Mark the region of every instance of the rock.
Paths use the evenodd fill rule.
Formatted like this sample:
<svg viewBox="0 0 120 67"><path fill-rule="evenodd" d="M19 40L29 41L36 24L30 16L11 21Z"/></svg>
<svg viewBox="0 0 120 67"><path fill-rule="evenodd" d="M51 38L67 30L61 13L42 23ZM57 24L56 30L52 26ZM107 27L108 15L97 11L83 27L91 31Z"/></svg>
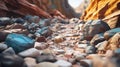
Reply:
<svg viewBox="0 0 120 67"><path fill-rule="evenodd" d="M0 20L0 26L5 26L13 24L12 23L10 18L6 17L1 17Z"/></svg>
<svg viewBox="0 0 120 67"><path fill-rule="evenodd" d="M110 29L110 28L107 23L106 23L101 20L93 20L95 21L89 20L91 21L87 21L84 26L83 29L83 35L81 35L81 39L79 40L86 40L90 41L93 37L94 36L97 34L102 33Z"/></svg>
<svg viewBox="0 0 120 67"><path fill-rule="evenodd" d="M68 21L71 23L76 23L80 20L77 18L73 18Z"/></svg>
<svg viewBox="0 0 120 67"><path fill-rule="evenodd" d="M14 23L24 24L25 20L21 18L16 18L15 20L14 18Z"/></svg>
<svg viewBox="0 0 120 67"><path fill-rule="evenodd" d="M44 62L55 62L56 61L56 57L50 54L45 54L47 55L41 55L37 57L36 58L37 63Z"/></svg>
<svg viewBox="0 0 120 67"><path fill-rule="evenodd" d="M46 42L46 38L42 36L38 37L36 37L36 41L39 42Z"/></svg>
<svg viewBox="0 0 120 67"><path fill-rule="evenodd" d="M109 42L108 47L111 47L109 48L107 49L116 50L118 48L120 48L119 44L120 46L120 32L118 33L117 33L107 42Z"/></svg>
<svg viewBox="0 0 120 67"><path fill-rule="evenodd" d="M99 52L100 51L102 50L105 51L106 49L106 47L108 43L108 41L104 41L100 43L99 43L95 46Z"/></svg>
<svg viewBox="0 0 120 67"><path fill-rule="evenodd" d="M0 42L4 42L6 39L9 33L7 32L0 32Z"/></svg>
<svg viewBox="0 0 120 67"><path fill-rule="evenodd" d="M35 59L34 58L26 57L24 60L28 67L35 67L37 64Z"/></svg>
<svg viewBox="0 0 120 67"><path fill-rule="evenodd" d="M43 42L35 42L34 48L39 49L37 50L42 50L47 48L49 45L47 43Z"/></svg>
<svg viewBox="0 0 120 67"><path fill-rule="evenodd" d="M35 35L38 36L43 36L47 37L51 35L52 34L52 30L48 27L44 27L36 31Z"/></svg>
<svg viewBox="0 0 120 67"><path fill-rule="evenodd" d="M110 30L109 30L104 33L104 37L107 41L109 39L117 33L120 32L120 28L115 28Z"/></svg>
<svg viewBox="0 0 120 67"><path fill-rule="evenodd" d="M87 59L82 59L84 60L80 60L80 65L84 67L92 67L92 61Z"/></svg>
<svg viewBox="0 0 120 67"><path fill-rule="evenodd" d="M12 47L9 47L9 48L3 51L2 53L5 54L11 55L15 55L15 52Z"/></svg>
<svg viewBox="0 0 120 67"><path fill-rule="evenodd" d="M2 43L0 43L0 53L8 48L8 46L6 44Z"/></svg>
<svg viewBox="0 0 120 67"><path fill-rule="evenodd" d="M88 45L89 44L78 44L77 47L80 48L81 48L85 49Z"/></svg>
<svg viewBox="0 0 120 67"><path fill-rule="evenodd" d="M58 65L61 67L71 67L73 65L71 63L64 60L59 60L56 62L54 63Z"/></svg>
<svg viewBox="0 0 120 67"><path fill-rule="evenodd" d="M28 49L19 53L18 55L24 57L36 57L40 55L40 54L39 50L38 50L34 48L29 48L31 49Z"/></svg>
<svg viewBox="0 0 120 67"><path fill-rule="evenodd" d="M76 59L70 58L69 57L68 61L73 64L76 64Z"/></svg>
<svg viewBox="0 0 120 67"><path fill-rule="evenodd" d="M48 19L41 19L39 23L40 27L42 28L48 26L50 26L50 20Z"/></svg>
<svg viewBox="0 0 120 67"><path fill-rule="evenodd" d="M96 52L96 48L93 46L88 46L87 48L86 46L85 52L88 54L92 54Z"/></svg>
<svg viewBox="0 0 120 67"><path fill-rule="evenodd" d="M105 40L104 35L103 37L103 33L99 34L96 34L92 39L90 42L90 44L95 46L96 45L101 42Z"/></svg>
<svg viewBox="0 0 120 67"><path fill-rule="evenodd" d="M113 56L114 52L111 50L107 50L105 54L106 58L107 56L108 58Z"/></svg>
<svg viewBox="0 0 120 67"><path fill-rule="evenodd" d="M61 49L54 49L55 52L57 52L57 54L64 54L65 52L65 50Z"/></svg>
<svg viewBox="0 0 120 67"><path fill-rule="evenodd" d="M25 63L24 64L24 60L20 57L16 55L12 55L4 54L0 54L0 59L1 67L27 67Z"/></svg>
<svg viewBox="0 0 120 67"><path fill-rule="evenodd" d="M60 43L64 41L65 40L64 37L61 36L57 36L53 39L55 43Z"/></svg>
<svg viewBox="0 0 120 67"><path fill-rule="evenodd" d="M78 61L78 62L83 59L85 59L85 56L81 54L75 56L76 61Z"/></svg>
<svg viewBox="0 0 120 67"><path fill-rule="evenodd" d="M30 48L34 46L34 42L36 42L34 40L24 35L20 34L18 34L12 33L8 35L5 41L5 42L8 46L13 48L14 49L16 53L23 51Z"/></svg>
<svg viewBox="0 0 120 67"><path fill-rule="evenodd" d="M53 63L47 62L43 62L38 64L34 67L60 67L58 65Z"/></svg>

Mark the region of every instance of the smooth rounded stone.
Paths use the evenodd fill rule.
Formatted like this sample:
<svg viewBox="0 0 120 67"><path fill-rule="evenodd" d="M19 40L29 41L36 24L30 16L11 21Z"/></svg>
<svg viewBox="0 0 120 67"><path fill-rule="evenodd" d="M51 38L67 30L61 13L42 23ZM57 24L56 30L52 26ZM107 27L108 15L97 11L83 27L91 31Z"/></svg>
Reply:
<svg viewBox="0 0 120 67"><path fill-rule="evenodd" d="M34 48L39 49L37 50L42 50L47 48L49 45L47 43L43 42L35 42Z"/></svg>
<svg viewBox="0 0 120 67"><path fill-rule="evenodd" d="M92 54L96 52L96 48L93 46L88 46L87 48L86 46L85 52L88 54Z"/></svg>
<svg viewBox="0 0 120 67"><path fill-rule="evenodd" d="M92 39L90 42L91 45L96 45L101 42L105 41L105 39L103 35L103 33L99 34L96 34Z"/></svg>
<svg viewBox="0 0 120 67"><path fill-rule="evenodd" d="M15 52L12 47L9 47L9 48L3 51L2 53L4 54L15 55Z"/></svg>
<svg viewBox="0 0 120 67"><path fill-rule="evenodd" d="M36 60L36 59L28 57L27 57L25 58L24 59L24 60L28 67L35 67L37 65Z"/></svg>
<svg viewBox="0 0 120 67"><path fill-rule="evenodd" d="M72 64L70 62L63 60L59 60L56 62L54 63L58 65L61 67L72 67Z"/></svg>
<svg viewBox="0 0 120 67"><path fill-rule="evenodd" d="M73 64L76 64L76 59L70 58L69 57L68 61Z"/></svg>
<svg viewBox="0 0 120 67"><path fill-rule="evenodd" d="M99 19L100 20L90 20L86 22L83 28L83 36L82 34L80 40L86 40L90 41L96 34L102 33L110 29L110 28L107 23L106 23L103 21Z"/></svg>
<svg viewBox="0 0 120 67"><path fill-rule="evenodd" d="M56 43L60 43L64 41L65 40L63 36L58 36L54 37L53 41Z"/></svg>
<svg viewBox="0 0 120 67"><path fill-rule="evenodd" d="M80 65L84 67L92 67L92 61L87 59L82 59L84 60L80 60Z"/></svg>
<svg viewBox="0 0 120 67"><path fill-rule="evenodd" d="M0 54L0 59L1 67L27 67L25 63L24 62L23 58L20 57L16 55L2 54Z"/></svg>
<svg viewBox="0 0 120 67"><path fill-rule="evenodd" d="M28 49L17 54L20 56L25 57L36 57L40 55L40 51L34 48L29 48L31 49Z"/></svg>
<svg viewBox="0 0 120 67"><path fill-rule="evenodd" d="M117 33L120 32L120 28L115 28L110 30L109 30L104 33L104 37L107 41L108 40Z"/></svg>
<svg viewBox="0 0 120 67"><path fill-rule="evenodd" d="M43 62L38 64L34 67L60 67L58 65L53 63L47 62Z"/></svg>
<svg viewBox="0 0 120 67"><path fill-rule="evenodd" d="M22 24L26 21L24 19L20 18L16 18L12 20L14 20L14 23L17 23Z"/></svg>
<svg viewBox="0 0 120 67"><path fill-rule="evenodd" d="M78 44L77 47L80 48L81 48L85 49L88 45L89 44Z"/></svg>
<svg viewBox="0 0 120 67"><path fill-rule="evenodd" d="M41 55L36 57L36 59L37 63L44 62L56 62L56 57L50 54L45 54L47 55Z"/></svg>
<svg viewBox="0 0 120 67"><path fill-rule="evenodd" d="M65 50L61 49L54 49L55 52L57 52L57 54L64 54L65 52Z"/></svg>
<svg viewBox="0 0 120 67"><path fill-rule="evenodd" d="M42 28L43 27L50 26L50 19L41 19L39 22L40 27Z"/></svg>
<svg viewBox="0 0 120 67"><path fill-rule="evenodd" d="M0 43L0 52L1 52L7 49L8 47L6 44L2 43Z"/></svg>
<svg viewBox="0 0 120 67"><path fill-rule="evenodd" d="M83 59L85 59L85 56L81 54L75 56L76 61L78 61L78 62Z"/></svg>

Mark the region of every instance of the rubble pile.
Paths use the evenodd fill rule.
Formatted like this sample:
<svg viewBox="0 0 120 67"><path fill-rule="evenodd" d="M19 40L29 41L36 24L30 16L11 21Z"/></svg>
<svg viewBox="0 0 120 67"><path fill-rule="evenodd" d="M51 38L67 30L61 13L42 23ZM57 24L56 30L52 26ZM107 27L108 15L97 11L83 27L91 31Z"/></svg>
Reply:
<svg viewBox="0 0 120 67"><path fill-rule="evenodd" d="M68 19L63 19L58 17L47 19L42 19L37 16L34 16L28 15L22 18L14 18L4 17L0 18L0 67L118 67L120 66L118 61L120 61L120 28L117 28L111 29L108 24L99 19L97 20L90 20L86 22L83 21L76 18Z"/></svg>

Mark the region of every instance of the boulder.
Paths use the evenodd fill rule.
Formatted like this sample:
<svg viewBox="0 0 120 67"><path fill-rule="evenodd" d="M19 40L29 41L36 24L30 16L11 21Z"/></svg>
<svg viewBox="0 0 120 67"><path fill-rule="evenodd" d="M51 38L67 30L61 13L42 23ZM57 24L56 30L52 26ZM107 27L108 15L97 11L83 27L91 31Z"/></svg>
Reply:
<svg viewBox="0 0 120 67"><path fill-rule="evenodd" d="M34 48L29 48L31 49L28 49L19 53L18 55L22 57L36 57L40 55L40 54L39 50L38 50Z"/></svg>
<svg viewBox="0 0 120 67"><path fill-rule="evenodd" d="M0 59L1 67L27 67L25 63L24 62L23 58L20 57L16 55L2 54L0 54Z"/></svg>
<svg viewBox="0 0 120 67"><path fill-rule="evenodd" d="M83 30L83 36L82 34L80 40L86 40L90 41L96 34L104 33L106 31L110 29L110 28L107 23L106 23L103 21L99 19L100 20L90 20L86 22L82 30Z"/></svg>
<svg viewBox="0 0 120 67"><path fill-rule="evenodd" d="M104 37L107 41L108 40L117 33L120 32L120 28L115 28L110 30L109 30L104 33Z"/></svg>

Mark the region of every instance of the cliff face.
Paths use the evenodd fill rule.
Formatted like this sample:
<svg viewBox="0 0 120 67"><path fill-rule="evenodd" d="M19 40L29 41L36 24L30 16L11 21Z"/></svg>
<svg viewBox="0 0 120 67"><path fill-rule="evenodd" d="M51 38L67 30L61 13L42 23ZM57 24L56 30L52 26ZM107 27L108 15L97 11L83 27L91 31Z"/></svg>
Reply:
<svg viewBox="0 0 120 67"><path fill-rule="evenodd" d="M23 16L29 14L33 15L37 15L41 17L44 17L49 18L51 14L52 15L55 14L54 8L55 9L56 9L62 13L64 15L70 18L73 17L75 17L76 16L74 11L68 3L68 0L0 0L0 16Z"/></svg>
<svg viewBox="0 0 120 67"><path fill-rule="evenodd" d="M89 5L85 11L82 17L80 18L86 21L89 20L102 19L108 23L111 28L116 28L114 27L120 26L120 0L91 0L91 1Z"/></svg>

